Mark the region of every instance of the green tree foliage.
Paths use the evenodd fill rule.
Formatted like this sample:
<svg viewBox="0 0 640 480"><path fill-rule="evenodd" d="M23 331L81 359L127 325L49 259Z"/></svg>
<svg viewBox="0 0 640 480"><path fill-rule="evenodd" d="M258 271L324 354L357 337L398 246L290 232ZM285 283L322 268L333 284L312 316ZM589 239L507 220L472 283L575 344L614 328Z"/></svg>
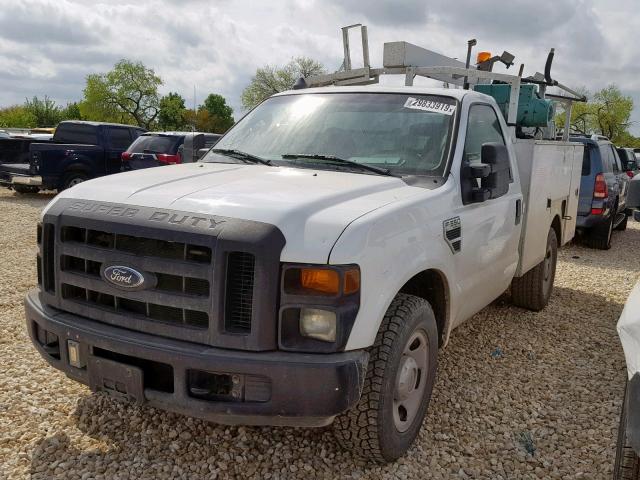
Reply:
<svg viewBox="0 0 640 480"><path fill-rule="evenodd" d="M222 95L212 93L207 96L203 103L199 108L199 110L205 110L208 114L207 124L202 126L206 129L199 131L205 131L215 133L224 133L234 124L233 109L226 103L226 99Z"/></svg>
<svg viewBox="0 0 640 480"><path fill-rule="evenodd" d="M251 82L244 90L241 98L243 106L248 109L252 108L273 94L290 89L299 77L307 77L320 74L325 73L326 69L323 65L316 61L307 57L297 57L284 66L280 67L268 65L257 69L256 73Z"/></svg>
<svg viewBox="0 0 640 480"><path fill-rule="evenodd" d="M61 116L61 120L83 120L80 109L80 104L77 102L69 102L67 106L60 111Z"/></svg>
<svg viewBox="0 0 640 480"><path fill-rule="evenodd" d="M0 109L0 127L9 128L34 128L37 124L37 120L33 113L22 105L14 105Z"/></svg>
<svg viewBox="0 0 640 480"><path fill-rule="evenodd" d="M186 109L185 105L185 101L183 97L176 93L171 92L161 98L159 103L158 126L160 129L165 131L172 130L176 131L184 129L186 125L185 116Z"/></svg>
<svg viewBox="0 0 640 480"><path fill-rule="evenodd" d="M157 88L162 85L162 81L153 70L146 67L140 62L135 63L129 60L124 59L117 62L112 70L104 74L91 74L87 76L84 92L84 99L80 107L83 117L90 119L99 119L103 121L116 121L135 124L149 129L158 115L160 107L160 99Z"/></svg>
<svg viewBox="0 0 640 480"><path fill-rule="evenodd" d="M45 95L44 99L40 99L35 95L31 100L27 99L25 101L24 108L34 116L36 120L36 127L54 127L61 119L61 109L55 102Z"/></svg>
<svg viewBox="0 0 640 480"><path fill-rule="evenodd" d="M587 89L582 89L580 93L585 94L589 100L587 103L575 103L571 115L571 127L572 131L585 134L597 134L606 136L616 145L624 146L635 145L638 140L630 134L628 130L631 125L630 118L633 107L633 101L631 97L623 95L616 85L612 84L597 92L591 97ZM565 113L561 112L556 118L557 125L562 126L565 120Z"/></svg>

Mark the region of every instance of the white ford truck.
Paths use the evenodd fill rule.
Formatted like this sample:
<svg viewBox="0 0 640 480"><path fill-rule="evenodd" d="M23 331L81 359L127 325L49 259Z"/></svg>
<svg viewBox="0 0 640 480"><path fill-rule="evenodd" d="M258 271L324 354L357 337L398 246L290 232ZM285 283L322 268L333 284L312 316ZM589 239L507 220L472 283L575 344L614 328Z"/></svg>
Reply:
<svg viewBox="0 0 640 480"><path fill-rule="evenodd" d="M421 428L435 379L438 352L454 328L510 289L514 304L533 310L543 309L552 292L558 247L574 235L583 145L528 137L518 129L515 108L508 112L491 96L471 89L358 86L300 88L272 96L244 117L197 163L125 173L84 182L59 194L44 210L39 228L38 288L26 296L26 320L33 344L51 365L95 391L226 424L322 426L333 423L339 443L373 461L384 462L397 458L409 448ZM520 77L449 65L453 84L464 74L469 83L495 76L512 88L511 107L517 106ZM441 76L442 68L417 70L412 66L409 75Z"/></svg>

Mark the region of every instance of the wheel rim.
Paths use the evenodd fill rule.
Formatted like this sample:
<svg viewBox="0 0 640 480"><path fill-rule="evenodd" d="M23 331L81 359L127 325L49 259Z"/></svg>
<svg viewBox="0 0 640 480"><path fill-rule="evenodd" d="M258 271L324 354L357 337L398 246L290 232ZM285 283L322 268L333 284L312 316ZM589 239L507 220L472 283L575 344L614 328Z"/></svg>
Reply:
<svg viewBox="0 0 640 480"><path fill-rule="evenodd" d="M428 357L428 343L426 333L422 330L417 330L411 336L404 348L396 376L393 404L393 414L395 427L401 433L407 431L411 426L422 404L427 379Z"/></svg>
<svg viewBox="0 0 640 480"><path fill-rule="evenodd" d="M68 183L68 187L72 187L84 181L84 179L80 177L73 177Z"/></svg>

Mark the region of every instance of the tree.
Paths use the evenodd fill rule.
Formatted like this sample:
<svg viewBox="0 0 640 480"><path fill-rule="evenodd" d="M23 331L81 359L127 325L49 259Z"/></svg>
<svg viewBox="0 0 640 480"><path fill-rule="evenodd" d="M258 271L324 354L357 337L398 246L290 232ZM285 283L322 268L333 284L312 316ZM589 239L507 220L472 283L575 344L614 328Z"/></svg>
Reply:
<svg viewBox="0 0 640 480"><path fill-rule="evenodd" d="M78 102L69 102L65 108L60 111L61 120L81 120L83 119L81 114L80 105Z"/></svg>
<svg viewBox="0 0 640 480"><path fill-rule="evenodd" d="M61 119L60 107L46 95L42 101L35 95L32 100L26 99L25 102L24 107L36 120L36 127L53 127L58 124Z"/></svg>
<svg viewBox="0 0 640 480"><path fill-rule="evenodd" d="M257 69L256 73L251 82L244 90L241 97L243 106L248 109L252 108L273 94L290 89L299 77L307 77L324 73L326 71L324 66L318 62L307 57L297 57L284 66L280 67L268 65Z"/></svg>
<svg viewBox="0 0 640 480"><path fill-rule="evenodd" d="M234 123L233 110L230 106L226 104L226 100L222 95L212 93L208 95L199 109L203 109L207 111L208 115L208 123L205 131L215 133L225 133Z"/></svg>
<svg viewBox="0 0 640 480"><path fill-rule="evenodd" d="M136 124L149 129L160 112L158 88L162 84L162 80L156 75L152 69L147 68L140 62L135 63L129 60L124 59L116 63L113 69L105 74L91 74L86 77L86 86L84 90L84 99L80 107L82 115L89 119L95 119L117 121Z"/></svg>
<svg viewBox="0 0 640 480"><path fill-rule="evenodd" d="M630 116L633 109L633 99L628 96L624 96L616 85L612 84L592 95L591 99L588 91L584 88L579 91L590 100L586 103L574 103L571 116L571 129L575 132L585 134L597 134L606 136L615 144L624 145L635 144L635 138L627 131L631 125ZM563 127L565 119L565 112L561 112L556 118L556 124Z"/></svg>
<svg viewBox="0 0 640 480"><path fill-rule="evenodd" d="M594 103L593 103L596 126L596 133L607 136L613 143L617 143L620 137L627 133L630 126L630 116L633 109L633 99L628 96L624 96L617 86L612 84L596 93L594 96Z"/></svg>
<svg viewBox="0 0 640 480"><path fill-rule="evenodd" d="M185 119L185 111L186 113L185 101L183 97L176 93L171 92L161 98L159 103L158 124L159 128L163 130L180 130L184 129L186 124Z"/></svg>
<svg viewBox="0 0 640 480"><path fill-rule="evenodd" d="M37 120L33 113L22 105L14 105L0 109L0 127L9 128L31 128L36 126Z"/></svg>

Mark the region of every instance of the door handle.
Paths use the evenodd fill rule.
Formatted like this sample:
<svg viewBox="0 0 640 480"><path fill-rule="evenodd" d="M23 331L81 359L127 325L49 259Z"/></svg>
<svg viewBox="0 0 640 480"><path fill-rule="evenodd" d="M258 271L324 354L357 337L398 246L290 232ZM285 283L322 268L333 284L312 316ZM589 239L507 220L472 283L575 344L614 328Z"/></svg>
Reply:
<svg viewBox="0 0 640 480"><path fill-rule="evenodd" d="M519 225L521 220L522 208L522 204L521 199L516 199L516 204L515 224L515 225Z"/></svg>

